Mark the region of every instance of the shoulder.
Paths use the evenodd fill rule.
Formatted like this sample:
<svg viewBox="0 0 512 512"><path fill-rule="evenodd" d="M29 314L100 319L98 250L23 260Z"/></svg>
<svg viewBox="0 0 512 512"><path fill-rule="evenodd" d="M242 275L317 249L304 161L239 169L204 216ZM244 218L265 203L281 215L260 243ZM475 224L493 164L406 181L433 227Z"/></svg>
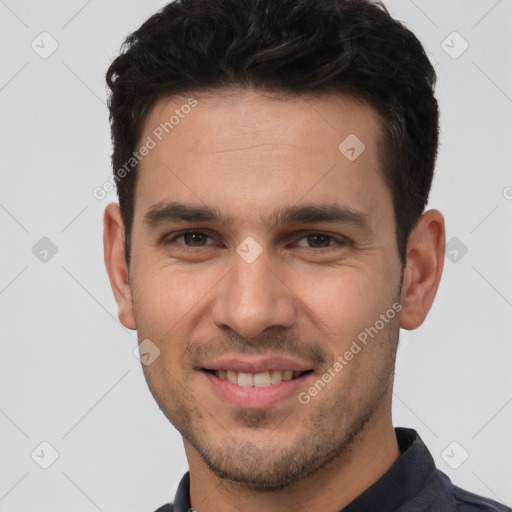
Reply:
<svg viewBox="0 0 512 512"><path fill-rule="evenodd" d="M496 501L488 498L483 497L453 485L453 495L456 505L456 510L459 512L512 512L511 508Z"/></svg>
<svg viewBox="0 0 512 512"><path fill-rule="evenodd" d="M166 504L157 509L155 512L173 512L174 510L173 504L171 503L167 503L169 504Z"/></svg>
<svg viewBox="0 0 512 512"><path fill-rule="evenodd" d="M512 512L510 507L492 499L481 496L459 487L455 485L447 475L438 469L437 468L426 489L427 493L423 497L429 499L429 506L426 510L433 511L444 510L452 512Z"/></svg>

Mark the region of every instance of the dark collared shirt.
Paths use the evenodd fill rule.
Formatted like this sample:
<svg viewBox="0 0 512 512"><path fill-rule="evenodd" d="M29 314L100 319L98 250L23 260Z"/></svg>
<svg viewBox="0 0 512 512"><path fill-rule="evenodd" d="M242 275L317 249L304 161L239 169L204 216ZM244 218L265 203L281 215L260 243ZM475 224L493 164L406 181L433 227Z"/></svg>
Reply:
<svg viewBox="0 0 512 512"><path fill-rule="evenodd" d="M436 468L431 454L415 430L398 426L395 430L401 455L388 471L374 484L344 508L342 512L500 512L512 512L512 509L493 500L476 495L453 485L448 476ZM161 507L155 512L189 512L190 507L189 494L189 473L187 472L180 482L173 505L168 504ZM197 512L209 512L205 509Z"/></svg>

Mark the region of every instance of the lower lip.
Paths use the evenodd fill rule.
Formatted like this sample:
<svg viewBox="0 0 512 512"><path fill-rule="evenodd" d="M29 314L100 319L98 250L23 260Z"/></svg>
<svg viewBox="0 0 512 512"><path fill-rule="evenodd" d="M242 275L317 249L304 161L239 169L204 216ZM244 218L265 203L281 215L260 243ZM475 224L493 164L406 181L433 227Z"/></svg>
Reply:
<svg viewBox="0 0 512 512"><path fill-rule="evenodd" d="M209 372L204 371L200 372L205 376L213 389L219 396L233 405L244 408L255 409L269 408L288 398L293 395L297 396L300 388L304 386L305 381L312 373L306 374L294 379L266 387L244 386L240 386L219 378Z"/></svg>

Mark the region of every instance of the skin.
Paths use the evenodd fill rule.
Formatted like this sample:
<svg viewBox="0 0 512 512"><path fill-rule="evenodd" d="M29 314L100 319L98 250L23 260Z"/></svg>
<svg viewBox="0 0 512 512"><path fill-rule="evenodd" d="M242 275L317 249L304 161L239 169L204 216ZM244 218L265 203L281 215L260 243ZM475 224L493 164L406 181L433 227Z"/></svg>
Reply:
<svg viewBox="0 0 512 512"><path fill-rule="evenodd" d="M296 510L299 502L308 511L340 510L378 480L400 456L391 418L392 387L399 328L415 329L423 322L434 300L443 268L445 236L443 215L434 209L424 213L409 239L404 269L397 251L392 199L380 172L379 143L382 134L377 113L365 104L334 92L320 96L271 96L246 90L192 95L199 103L144 159L139 167L129 270L124 253L124 228L118 204L108 204L104 217L105 262L123 325L138 332L139 340L150 339L160 349L160 356L143 370L158 405L183 436L191 477L190 504L198 511L264 510L275 511ZM300 391L307 391L366 328L373 326L383 313L399 302L402 310L306 405L300 403L296 393L270 408L235 407L217 395L199 367L215 356L284 355L306 362L314 372L305 378ZM280 224L272 228L265 222L278 208L309 204L338 204L367 215L368 229L344 223L313 222ZM216 207L233 219L226 225L216 222L167 222L150 229L143 216L155 205L170 200L194 205ZM141 141L185 103L189 96L158 101L146 119ZM367 147L355 161L349 161L337 148L349 134L355 134ZM256 240L263 252L249 264L235 250L249 236ZM203 236L164 243L185 228L202 232ZM307 238L310 233L326 234L333 238Z"/></svg>

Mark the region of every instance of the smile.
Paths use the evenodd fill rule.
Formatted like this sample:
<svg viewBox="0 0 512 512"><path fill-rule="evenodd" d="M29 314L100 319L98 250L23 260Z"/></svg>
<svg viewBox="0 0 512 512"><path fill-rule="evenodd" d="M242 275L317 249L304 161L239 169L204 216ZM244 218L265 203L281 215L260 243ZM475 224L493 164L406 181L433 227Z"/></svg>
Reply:
<svg viewBox="0 0 512 512"><path fill-rule="evenodd" d="M263 388L282 383L284 381L290 381L298 378L307 373L311 372L311 370L302 371L284 370L271 370L255 373L251 373L232 370L205 370L220 379L243 387L258 387Z"/></svg>

